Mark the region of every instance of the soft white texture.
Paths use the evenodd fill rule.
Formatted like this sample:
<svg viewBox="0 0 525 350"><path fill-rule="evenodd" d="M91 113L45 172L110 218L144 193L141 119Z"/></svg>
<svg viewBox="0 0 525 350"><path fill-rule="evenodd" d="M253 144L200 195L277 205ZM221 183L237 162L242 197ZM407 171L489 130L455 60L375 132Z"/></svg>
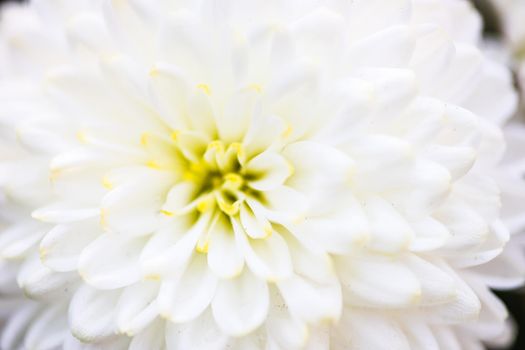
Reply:
<svg viewBox="0 0 525 350"><path fill-rule="evenodd" d="M0 257L22 263L8 267L27 296L41 301L37 308L61 321L60 335L70 333L97 348L168 349L473 349L506 335L506 310L488 287L511 287L523 281L523 262L517 252L501 254L510 234L502 219L499 175L521 171L514 159L507 170L499 165L506 146L502 127L517 104L508 70L488 60L478 49L480 18L466 2L450 0L216 1L120 1L40 0L23 9L16 7L3 12L0 54L9 69L2 71L0 120L5 138L2 185L7 197L6 206L16 208L16 215L0 238ZM46 349L45 340L35 344L30 330L41 328L36 320L20 343L27 348ZM56 338L68 349L79 345L70 337ZM13 336L8 327L3 339Z"/></svg>

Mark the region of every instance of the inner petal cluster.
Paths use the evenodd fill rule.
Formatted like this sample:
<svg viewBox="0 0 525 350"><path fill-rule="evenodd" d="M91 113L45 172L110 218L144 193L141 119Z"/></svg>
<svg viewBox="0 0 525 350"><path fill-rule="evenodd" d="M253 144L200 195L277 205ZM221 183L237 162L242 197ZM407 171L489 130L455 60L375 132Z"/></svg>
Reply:
<svg viewBox="0 0 525 350"><path fill-rule="evenodd" d="M232 143L228 145L221 141L216 140L209 143L201 156L197 160L187 159L187 163L183 172L183 180L187 187L192 187L187 209L195 209L199 212L204 212L212 210L216 210L225 215L232 217L238 215L242 204L249 198L264 203L264 194L250 185L263 177L264 173L249 169L246 165L246 156L241 143Z"/></svg>
<svg viewBox="0 0 525 350"><path fill-rule="evenodd" d="M254 239L265 239L271 235L274 228L268 214L271 193L280 188L293 173L293 167L278 151L265 149L255 152L246 153L244 142L227 142L211 138L206 134L190 131L173 131L168 138L147 133L142 136L141 142L152 158L147 164L149 167L171 171L175 176L174 184L168 193L160 213L169 217L190 217L197 222L203 219L207 221L210 228L219 224L233 235L235 225L240 224L246 235ZM202 253L207 253L210 237L205 236L200 239L196 249Z"/></svg>

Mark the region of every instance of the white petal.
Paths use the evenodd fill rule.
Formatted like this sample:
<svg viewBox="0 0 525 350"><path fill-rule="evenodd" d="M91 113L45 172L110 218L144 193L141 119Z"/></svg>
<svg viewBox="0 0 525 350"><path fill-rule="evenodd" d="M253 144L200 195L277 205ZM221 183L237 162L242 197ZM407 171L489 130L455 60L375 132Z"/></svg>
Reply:
<svg viewBox="0 0 525 350"><path fill-rule="evenodd" d="M437 264L433 264L431 260L429 261L415 255L411 255L406 258L407 265L417 278L421 286L421 296L420 305L438 305L453 301L456 295L457 286L454 278L445 271Z"/></svg>
<svg viewBox="0 0 525 350"><path fill-rule="evenodd" d="M431 328L427 325L418 321L417 318L414 320L404 320L403 330L406 337L410 345L410 349L438 350L440 349L439 345L434 334L433 333Z"/></svg>
<svg viewBox="0 0 525 350"><path fill-rule="evenodd" d="M9 349L19 349L23 345L19 343L24 340L23 339L25 332L29 326L30 322L34 318L38 311L38 306L34 303L29 303L15 311L11 316L4 326L2 333L0 344L2 348Z"/></svg>
<svg viewBox="0 0 525 350"><path fill-rule="evenodd" d="M146 93L146 79L141 73L141 68L138 63L128 56L119 54L117 55L103 57L99 62L99 65L107 83L112 90L115 90L130 98L127 102L135 108L142 111L143 115L147 118L155 119L156 115L145 103Z"/></svg>
<svg viewBox="0 0 525 350"><path fill-rule="evenodd" d="M262 210L258 207L253 208L247 205L242 205L240 209L240 223L244 229L247 235L254 239L259 239L264 238L271 234L273 230L270 222L266 218Z"/></svg>
<svg viewBox="0 0 525 350"><path fill-rule="evenodd" d="M106 234L99 237L85 248L79 258L78 267L79 273L86 283L100 289L114 289L123 287L137 282L141 277L141 272L139 264L139 257L145 242L145 238L123 239L120 235L110 234Z"/></svg>
<svg viewBox="0 0 525 350"><path fill-rule="evenodd" d="M305 321L315 323L325 319L334 320L338 320L342 309L342 299L340 285L335 280L330 284L321 284L309 279L295 275L277 284L293 315L302 319Z"/></svg>
<svg viewBox="0 0 525 350"><path fill-rule="evenodd" d="M32 324L28 328L24 343L25 347L29 349L51 349L62 345L64 337L68 334L67 327L67 318L65 317L66 309L64 305L58 304L46 309L34 319L32 320Z"/></svg>
<svg viewBox="0 0 525 350"><path fill-rule="evenodd" d="M249 158L268 149L279 140L285 137L287 128L285 122L281 118L274 116L266 116L259 113L255 115L245 136L243 143L247 157Z"/></svg>
<svg viewBox="0 0 525 350"><path fill-rule="evenodd" d="M176 67L166 64L156 64L154 68L150 71L151 85L156 104L161 113L161 117L173 130L184 129L188 126L184 116L187 112L187 103L190 90L190 84L184 73Z"/></svg>
<svg viewBox="0 0 525 350"><path fill-rule="evenodd" d="M54 118L38 117L40 118L27 120L17 125L17 135L20 142L26 147L35 152L43 153L55 154L71 146L70 142L71 140L65 137L58 138L57 135L67 129L63 122Z"/></svg>
<svg viewBox="0 0 525 350"><path fill-rule="evenodd" d="M111 1L102 3L103 14L105 22L108 26L111 36L115 38L115 41L127 51L131 51L135 57L141 58L143 60L147 60L151 59L154 48L154 42L151 38L153 34L152 31L151 12L146 10L136 1L131 1L123 3L116 1Z"/></svg>
<svg viewBox="0 0 525 350"><path fill-rule="evenodd" d="M395 68L386 68L380 67L378 68L369 68L360 70L359 77L368 81L374 85L374 103L376 110L376 118L381 121L381 116L388 119L388 116L394 115L403 111L413 100L419 90L415 73L411 70L404 68L397 69Z"/></svg>
<svg viewBox="0 0 525 350"><path fill-rule="evenodd" d="M484 333L481 336L482 339L496 339L501 336L502 332L507 327L506 321L509 316L509 312L503 302L489 289L480 281L469 279L469 283L471 283L481 301L482 306L478 320L479 326L476 331Z"/></svg>
<svg viewBox="0 0 525 350"><path fill-rule="evenodd" d="M165 202L161 209L169 215L179 215L184 214L189 210L193 209L192 202L196 189L194 183L190 182L180 182L171 188L168 194Z"/></svg>
<svg viewBox="0 0 525 350"><path fill-rule="evenodd" d="M145 349L152 350L165 350L165 326L163 321L159 320L153 322L150 326L138 334L133 337L128 350L141 350Z"/></svg>
<svg viewBox="0 0 525 350"><path fill-rule="evenodd" d="M259 175L261 177L249 182L249 186L260 191L265 191L274 189L283 184L293 173L293 169L290 163L282 156L276 153L270 152L264 152L251 159L246 165L246 169L248 172L252 172Z"/></svg>
<svg viewBox="0 0 525 350"><path fill-rule="evenodd" d="M488 263L473 267L472 269L474 273L482 275L487 284L493 288L506 290L507 289L515 288L523 284L525 276L525 258L522 253L521 246L517 241L517 236L505 246L505 252L504 252Z"/></svg>
<svg viewBox="0 0 525 350"><path fill-rule="evenodd" d="M172 322L179 323L183 323L191 321L197 318L209 305L215 294L217 283L217 279L207 266L206 257L199 253L193 257L185 272L180 278L174 281L167 281L162 284L158 300L160 310L163 316Z"/></svg>
<svg viewBox="0 0 525 350"><path fill-rule="evenodd" d="M240 247L237 245L234 233L230 223L217 222L215 226L211 228L210 239L208 251L208 263L210 270L220 278L231 278L239 275L242 271L244 267L244 259Z"/></svg>
<svg viewBox="0 0 525 350"><path fill-rule="evenodd" d="M440 346L440 350L441 349L462 350L463 348L460 344L453 329L447 326L443 326L439 327L434 325L433 330L434 335Z"/></svg>
<svg viewBox="0 0 525 350"><path fill-rule="evenodd" d="M305 350L330 350L331 339L331 332L329 326L319 326L321 327L316 327L311 331Z"/></svg>
<svg viewBox="0 0 525 350"><path fill-rule="evenodd" d="M365 209L368 215L371 228L370 244L371 249L382 252L391 253L407 249L411 242L414 236L414 232L405 219L395 208L392 204L379 197L369 197L366 201Z"/></svg>
<svg viewBox="0 0 525 350"><path fill-rule="evenodd" d="M256 277L246 269L240 276L234 279L221 281L218 287L217 292L213 300L212 305L213 316L221 330L230 335L239 336L246 334L252 331L262 324L267 315L269 306L269 297L268 286L266 282Z"/></svg>
<svg viewBox="0 0 525 350"><path fill-rule="evenodd" d="M285 240L277 232L273 232L270 236L264 239L259 239L255 240L248 238L242 226L235 219L231 221L235 232L235 236L237 243L242 251L249 269L260 278L273 281L279 280L290 276L292 272L292 266L290 254Z"/></svg>
<svg viewBox="0 0 525 350"><path fill-rule="evenodd" d="M24 293L29 297L36 299L59 297L67 297L73 291L78 282L78 277L76 272L57 273L44 266L35 254L23 263L17 276L17 280L19 287L23 289Z"/></svg>
<svg viewBox="0 0 525 350"><path fill-rule="evenodd" d="M451 235L447 227L440 222L430 217L428 217L418 221L410 223L415 233L414 239L410 247L410 251L428 251L436 249L443 246L447 241Z"/></svg>
<svg viewBox="0 0 525 350"><path fill-rule="evenodd" d="M149 326L158 315L158 309L156 300L159 288L158 283L150 281L146 281L133 284L123 290L115 309L116 316L115 319L119 331L129 336L134 336Z"/></svg>
<svg viewBox="0 0 525 350"><path fill-rule="evenodd" d="M352 348L359 349L396 350L410 350L409 345L399 325L389 319L375 313L365 311L349 309L348 315L342 323L338 332ZM381 337L376 335L381 333Z"/></svg>
<svg viewBox="0 0 525 350"><path fill-rule="evenodd" d="M130 131L142 128L145 128L141 130L150 130L150 127L159 127L159 122L152 118L144 118L143 110L135 108L135 103L129 103L129 99L114 91L96 74L92 74L91 70L84 71L70 66L62 66L49 74L46 80L46 93L60 108L64 113L73 113L77 117L81 117L91 121L100 121L107 123L112 121L127 122L133 121L133 124L128 124ZM122 164L122 159L112 159L118 164ZM102 161L108 161L107 155L102 155ZM90 160L97 162L101 161L99 153L99 159L93 158ZM74 161L74 157L68 155L67 158ZM62 158L61 154L56 158Z"/></svg>
<svg viewBox="0 0 525 350"><path fill-rule="evenodd" d="M206 234L210 219L210 215L203 214L195 224L186 232L182 231L178 228L174 227L173 232L174 236L178 236L181 238L171 242L169 235L169 230L163 232L159 235L153 236L144 249L140 259L140 263L144 274L153 278L157 278L161 276L178 276L183 273L186 267L194 253L196 245L202 235Z"/></svg>
<svg viewBox="0 0 525 350"><path fill-rule="evenodd" d="M452 323L465 322L478 319L481 308L481 303L474 291L458 276L456 276L454 272L449 272L450 276L455 279L456 289L455 298L447 303L423 308L425 316L439 323L443 322Z"/></svg>
<svg viewBox="0 0 525 350"><path fill-rule="evenodd" d="M409 28L402 26L395 26L387 29L370 36L352 45L348 53L348 58L345 63L355 70L361 67L401 67L406 66L412 55L414 44L414 38Z"/></svg>
<svg viewBox="0 0 525 350"><path fill-rule="evenodd" d="M482 74L484 81L478 83L474 90L464 103L471 110L477 114L491 121L498 123L502 123L513 115L516 108L517 100L517 96L511 90L513 89L512 76L511 72L503 66L490 61L485 60L484 65L484 74Z"/></svg>
<svg viewBox="0 0 525 350"><path fill-rule="evenodd" d="M304 346L308 339L308 329L304 323L293 320L280 320L272 319L269 323L268 327L271 334L270 342L275 342L280 349L302 349Z"/></svg>
<svg viewBox="0 0 525 350"><path fill-rule="evenodd" d="M290 187L285 186L281 186L278 188L264 193L266 201L264 209L267 219L278 222L294 222L303 219L308 207L308 198L302 193ZM251 208L255 208L262 206L249 198L248 202Z"/></svg>
<svg viewBox="0 0 525 350"><path fill-rule="evenodd" d="M128 235L141 235L150 234L155 231L159 223L159 217L162 204L169 187L172 183L172 177L168 174L161 172L152 171L146 179L141 179L136 182L124 184L110 191L102 200L102 223L109 229L114 232Z"/></svg>
<svg viewBox="0 0 525 350"><path fill-rule="evenodd" d="M332 197L332 203L339 208L334 212L330 212L317 216L312 216L295 226L288 226L298 240L309 246L313 250L338 254L346 254L366 243L369 238L370 232L368 219L360 203L349 195L346 195L343 201L339 201Z"/></svg>
<svg viewBox="0 0 525 350"><path fill-rule="evenodd" d="M197 91L189 98L188 115L192 117L188 119L192 129L193 130L204 134L211 138L216 134L216 121L214 120L215 114L213 107L212 101L208 95L212 93L210 89L207 85L197 85L194 89ZM220 140L226 141L227 140L222 139Z"/></svg>
<svg viewBox="0 0 525 350"><path fill-rule="evenodd" d="M337 278L332 259L327 253L323 252L319 253L319 252L303 244L298 238L286 233L283 233L290 250L295 274L312 280L322 284L337 284Z"/></svg>
<svg viewBox="0 0 525 350"><path fill-rule="evenodd" d="M204 67L209 67L209 61L210 57L209 52L210 44L199 26L203 25L195 15L188 11L179 11L171 14L163 24L160 31L158 44L161 49L160 56L163 61L172 63L183 70L194 81L205 83L209 73Z"/></svg>
<svg viewBox="0 0 525 350"><path fill-rule="evenodd" d="M99 216L100 212L99 208L80 208L74 203L56 203L34 211L32 217L43 222L60 223L66 223L88 219Z"/></svg>
<svg viewBox="0 0 525 350"><path fill-rule="evenodd" d="M114 335L95 342L87 343L76 338L69 332L64 339L64 346L63 346L65 350L98 350L104 348L109 348L113 350L129 350L130 338L119 336Z"/></svg>
<svg viewBox="0 0 525 350"><path fill-rule="evenodd" d="M102 18L94 13L81 13L70 20L67 24L67 36L69 40L73 45L78 47L87 48L95 53L109 52L108 51L111 44L108 39L108 34Z"/></svg>
<svg viewBox="0 0 525 350"><path fill-rule="evenodd" d="M259 93L254 89L244 89L237 92L229 98L231 98L225 107L224 111L216 113L215 117L217 126L221 140L223 140L228 143L235 142L240 142L245 134L252 119L256 102L259 97Z"/></svg>
<svg viewBox="0 0 525 350"><path fill-rule="evenodd" d="M168 323L166 329L166 348L176 350L185 350L189 349L202 350L224 350L229 338L222 330L218 328L216 323L212 316L211 311L206 311L197 319L191 322L182 324Z"/></svg>
<svg viewBox="0 0 525 350"><path fill-rule="evenodd" d="M282 307L285 303L279 294L273 288L270 310L266 324L268 335L269 338L279 346L284 349L296 349L303 348L308 339L309 334L307 324L295 317L292 317L287 307Z"/></svg>
<svg viewBox="0 0 525 350"><path fill-rule="evenodd" d="M69 318L71 330L74 336L80 340L86 342L93 342L100 341L113 335L116 331L114 324L114 308L117 303L121 291L99 291L87 286L82 286L75 294L71 302L69 310Z"/></svg>
<svg viewBox="0 0 525 350"><path fill-rule="evenodd" d="M292 34L294 41L298 46L299 51L314 60L329 65L337 64L341 58L341 45L343 45L344 35L344 17L340 14L329 10L324 7L319 7L294 22L291 27ZM281 59L286 60L286 56Z"/></svg>
<svg viewBox="0 0 525 350"><path fill-rule="evenodd" d="M423 152L424 156L446 167L451 174L453 179L458 179L467 173L473 167L476 157L476 151L471 147L464 147L455 146L457 147L443 145L433 144Z"/></svg>
<svg viewBox="0 0 525 350"><path fill-rule="evenodd" d="M3 230L0 236L0 256L5 259L10 259L22 257L31 249L36 246L45 233L46 228L32 222L28 224L27 223L15 224L6 229Z"/></svg>
<svg viewBox="0 0 525 350"><path fill-rule="evenodd" d="M93 224L83 223L79 225L70 224L68 225L57 225L45 235L40 244L39 252L43 264L53 270L63 272L77 269L79 257L83 249L91 243L100 233L100 229Z"/></svg>
<svg viewBox="0 0 525 350"><path fill-rule="evenodd" d="M418 218L433 213L440 205L450 192L452 188L451 181L451 176L448 170L436 163L427 161L417 161L414 165L412 174L409 177L409 181L413 190L410 194L406 196L406 201L404 208L407 217L414 217Z"/></svg>
<svg viewBox="0 0 525 350"><path fill-rule="evenodd" d="M405 0L395 0L385 3L380 0L371 0L364 2L355 2L347 3L342 1L340 6L342 10L350 10L348 22L350 27L349 30L352 36L361 37L366 36L396 25L406 23L410 17L412 8L411 3ZM370 18L366 23L360 23L359 19ZM381 14L375 16L373 14Z"/></svg>
<svg viewBox="0 0 525 350"><path fill-rule="evenodd" d="M400 308L418 304L421 296L421 286L415 275L401 262L376 255L363 259L351 259L339 266L344 287L345 299L348 304L355 305L363 305L382 308Z"/></svg>
<svg viewBox="0 0 525 350"><path fill-rule="evenodd" d="M341 314L343 305L340 284L333 268L331 260L328 255L322 254L317 254L301 245L302 244L291 236L287 235L286 238L292 254L294 269L294 275L287 279L276 283L293 316L299 318L308 323L315 323L326 319L338 320Z"/></svg>
<svg viewBox="0 0 525 350"><path fill-rule="evenodd" d="M461 202L456 203L450 202L440 208L436 216L437 219L445 225L451 231L451 236L444 247L446 249L450 249L454 251L475 247L484 242L489 234L489 228L487 222L477 211Z"/></svg>
<svg viewBox="0 0 525 350"><path fill-rule="evenodd" d="M354 162L349 156L337 148L320 143L309 141L301 141L287 145L282 154L293 164L294 169L294 176L290 180L292 184L297 184L306 189L319 186L325 187L344 182L349 181L354 167Z"/></svg>

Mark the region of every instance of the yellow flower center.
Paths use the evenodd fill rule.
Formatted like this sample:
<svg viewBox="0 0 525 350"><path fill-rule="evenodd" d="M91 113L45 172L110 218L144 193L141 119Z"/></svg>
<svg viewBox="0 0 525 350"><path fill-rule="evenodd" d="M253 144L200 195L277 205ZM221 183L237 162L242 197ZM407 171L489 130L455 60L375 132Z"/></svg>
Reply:
<svg viewBox="0 0 525 350"><path fill-rule="evenodd" d="M202 212L213 209L217 206L223 213L229 216L234 216L238 214L240 206L247 197L251 196L261 201L263 194L249 187L249 182L259 178L260 174L253 173L246 170L244 166L246 160L242 146L238 143L232 143L226 146L222 141L214 141L209 143L200 161L190 163L184 175L184 179L193 182L196 186L197 190L195 194L195 198L198 202L197 209Z"/></svg>
<svg viewBox="0 0 525 350"><path fill-rule="evenodd" d="M264 174L248 170L246 166L247 158L242 144L236 142L227 144L220 140L208 141L201 135L191 132L173 132L170 138L146 133L141 136L141 143L151 158L145 164L152 169L173 171L178 177L177 183L191 184L191 192L184 208L179 212L174 212L166 209L161 212L166 215L184 215L194 211L202 213L218 209L224 214L231 217L237 215L243 202L249 197L264 203L263 193L250 187L250 182L260 179Z"/></svg>

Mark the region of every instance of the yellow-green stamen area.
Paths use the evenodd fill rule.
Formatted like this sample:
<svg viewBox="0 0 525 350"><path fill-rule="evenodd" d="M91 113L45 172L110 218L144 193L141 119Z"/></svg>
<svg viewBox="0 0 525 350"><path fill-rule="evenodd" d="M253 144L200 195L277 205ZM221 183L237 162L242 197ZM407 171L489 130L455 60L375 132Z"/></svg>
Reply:
<svg viewBox="0 0 525 350"><path fill-rule="evenodd" d="M190 162L184 176L185 180L193 182L196 186L195 200L203 199L201 203L207 203L198 205L199 210L219 209L224 214L228 216L234 216L238 214L240 206L245 199L249 196L257 198L261 198L262 194L249 187L249 182L258 177L258 174L252 174L244 168L245 160L246 162L242 145L235 143L227 145L220 141L212 141L208 145L199 162ZM210 193L213 197L212 203L210 203Z"/></svg>
<svg viewBox="0 0 525 350"><path fill-rule="evenodd" d="M268 175L264 166L255 166L253 160L262 153L252 151L248 156L242 142L226 142L214 139L208 134L190 130L171 130L168 136L151 132L142 134L140 144L146 152L145 165L153 170L173 174L173 181L159 213L170 220L188 220L188 228L199 223L206 222L204 230L196 247L197 252L206 254L213 232L220 231L234 234L234 226L245 231L252 239L264 239L271 236L273 230L272 223L265 218L262 208L268 206L268 201L263 190L258 189L262 180ZM106 188L110 189L112 185L109 181Z"/></svg>
<svg viewBox="0 0 525 350"><path fill-rule="evenodd" d="M247 160L243 145L236 142L227 144L219 140L208 141L195 134L186 133L178 131L172 134L178 137L171 137L171 144L168 148L158 147L154 148L152 152L147 152L152 156L150 161L146 163L148 167L161 170L174 170L178 175L177 183L182 182L190 184L193 189L187 204L187 209L183 210L183 214L188 214L192 211L197 214L212 211L216 211L228 217L234 217L238 214L242 204L247 198L253 198L261 202L264 198L263 193L250 187L250 182L255 181L264 175L248 170L246 166ZM152 139L143 137L140 143L145 147L153 144ZM171 163L166 158L172 157L176 166L169 168L162 168L162 165ZM164 208L160 212L167 216L173 216L179 214ZM158 149L164 151L159 154Z"/></svg>

